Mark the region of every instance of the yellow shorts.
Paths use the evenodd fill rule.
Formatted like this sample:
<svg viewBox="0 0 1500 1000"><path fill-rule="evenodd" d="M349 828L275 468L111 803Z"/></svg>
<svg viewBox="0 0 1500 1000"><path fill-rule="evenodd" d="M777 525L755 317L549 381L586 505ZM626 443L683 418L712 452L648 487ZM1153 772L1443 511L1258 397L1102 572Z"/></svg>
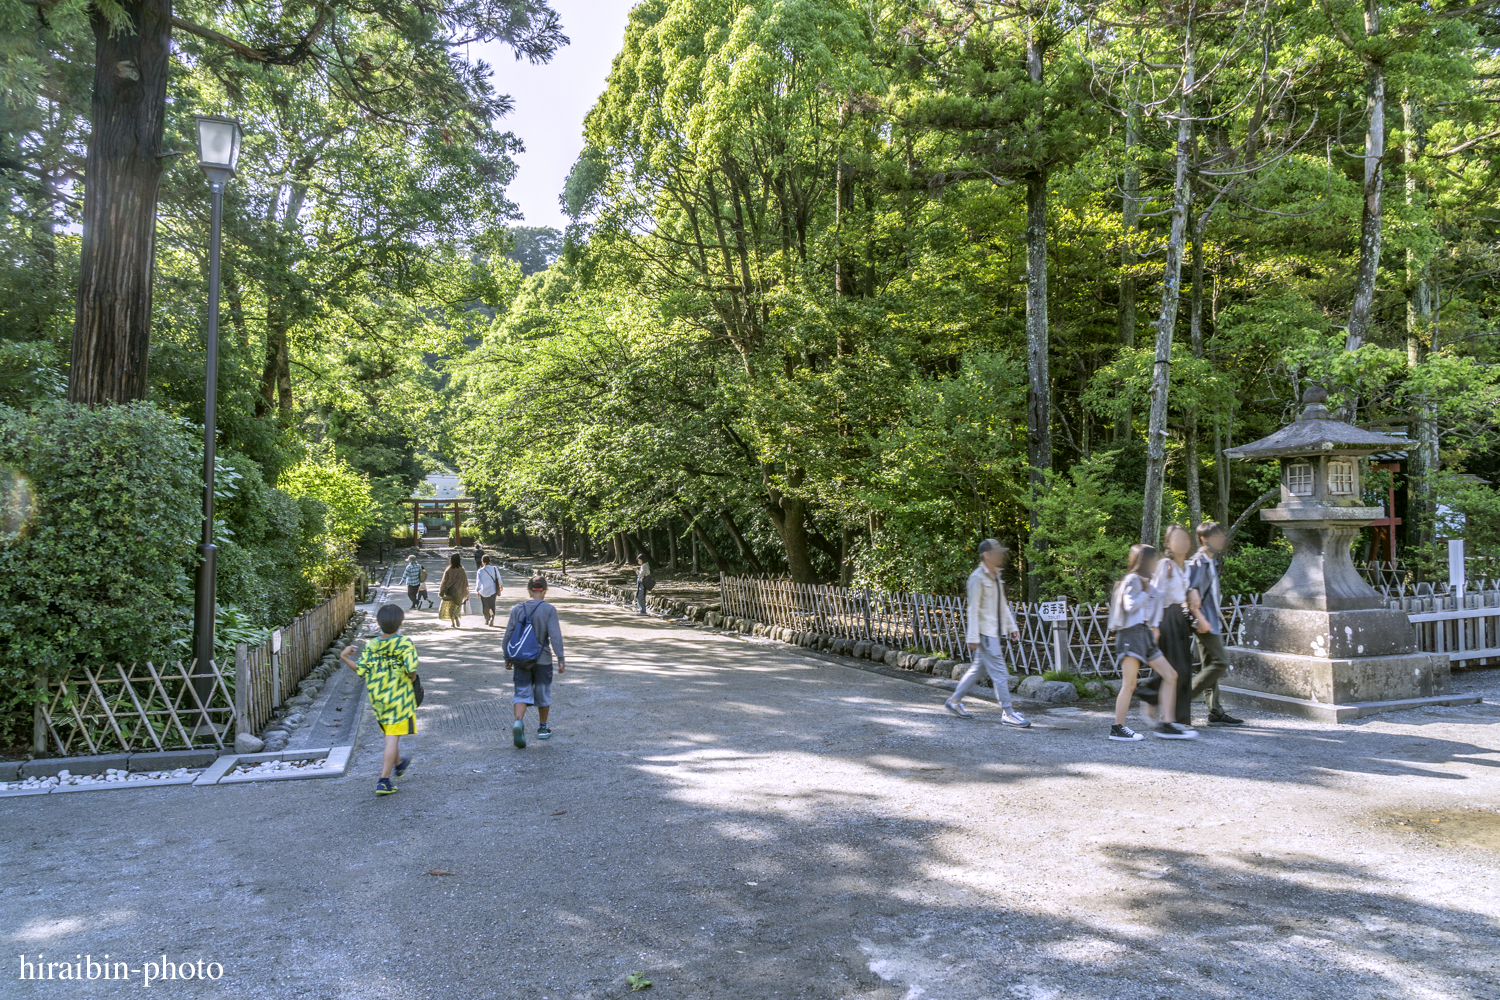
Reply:
<svg viewBox="0 0 1500 1000"><path fill-rule="evenodd" d="M415 718L413 716L399 722L392 724L380 723L382 732L387 735L411 735L415 734Z"/></svg>

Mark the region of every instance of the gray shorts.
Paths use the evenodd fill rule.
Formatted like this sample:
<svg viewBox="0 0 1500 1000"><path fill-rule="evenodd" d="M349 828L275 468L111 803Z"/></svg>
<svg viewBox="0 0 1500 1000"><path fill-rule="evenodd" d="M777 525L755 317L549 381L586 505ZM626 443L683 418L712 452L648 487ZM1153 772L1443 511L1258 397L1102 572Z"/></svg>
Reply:
<svg viewBox="0 0 1500 1000"><path fill-rule="evenodd" d="M514 692L513 704L521 704L550 707L550 691L553 674L553 667L551 663L538 663L533 670L528 671L513 667Z"/></svg>
<svg viewBox="0 0 1500 1000"><path fill-rule="evenodd" d="M1145 664L1162 655L1153 637L1149 626L1140 624L1117 631L1115 635L1116 666L1121 665L1126 657L1133 657Z"/></svg>

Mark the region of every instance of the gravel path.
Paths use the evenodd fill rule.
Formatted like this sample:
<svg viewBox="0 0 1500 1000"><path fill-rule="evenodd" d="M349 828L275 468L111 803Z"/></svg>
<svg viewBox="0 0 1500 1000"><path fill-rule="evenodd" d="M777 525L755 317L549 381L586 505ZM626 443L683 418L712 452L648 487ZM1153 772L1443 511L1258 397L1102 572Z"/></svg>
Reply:
<svg viewBox="0 0 1500 1000"><path fill-rule="evenodd" d="M340 779L0 799L0 854L6 861L0 925L11 955L122 960L220 962L218 981L162 984L170 996L590 1000L622 997L628 972L644 972L656 998L1136 998L1179 997L1500 998L1500 675L1479 671L1458 682L1489 697L1481 706L1407 713L1339 727L1277 717L1237 731L1206 730L1196 743L1106 741L1107 715L1085 707L1037 711L1030 731L1003 729L994 708L975 704L976 720L950 718L931 688L803 656L784 646L690 630L558 592L572 667L554 689L554 739L517 752L508 744L509 676L499 666L499 630L448 630L423 611L412 624L428 693L399 795L375 798L379 735L366 715L349 776ZM20 982L10 957L0 997L107 996L141 985Z"/></svg>

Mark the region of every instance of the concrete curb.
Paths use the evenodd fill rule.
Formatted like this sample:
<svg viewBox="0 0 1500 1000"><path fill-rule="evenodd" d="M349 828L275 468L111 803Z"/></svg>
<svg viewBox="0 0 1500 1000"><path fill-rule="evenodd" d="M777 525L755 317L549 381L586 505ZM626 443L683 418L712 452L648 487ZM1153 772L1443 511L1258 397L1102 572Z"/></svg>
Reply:
<svg viewBox="0 0 1500 1000"><path fill-rule="evenodd" d="M341 776L347 772L353 746L341 746L271 753L228 755L221 758L194 783L198 785L224 785L254 782L310 779ZM237 766L271 761L310 761L327 757L327 763L322 769L237 775L232 773Z"/></svg>
<svg viewBox="0 0 1500 1000"><path fill-rule="evenodd" d="M24 780L29 777L45 777L54 776L63 769L75 775L103 774L112 767L135 772L173 770L179 767L197 768L210 766L219 753L216 748L158 751L142 751L126 754L114 754L39 758L23 761L0 761L0 781Z"/></svg>

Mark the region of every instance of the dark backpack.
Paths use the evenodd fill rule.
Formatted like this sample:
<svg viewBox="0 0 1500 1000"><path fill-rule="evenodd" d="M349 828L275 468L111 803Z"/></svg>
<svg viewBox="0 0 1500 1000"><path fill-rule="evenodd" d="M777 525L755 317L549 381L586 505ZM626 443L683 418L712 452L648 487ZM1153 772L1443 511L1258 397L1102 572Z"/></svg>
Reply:
<svg viewBox="0 0 1500 1000"><path fill-rule="evenodd" d="M506 658L511 668L529 671L535 668L541 653L541 646L532 619L537 608L543 602L537 601L535 605L528 608L526 604L522 604L511 635L506 644Z"/></svg>

